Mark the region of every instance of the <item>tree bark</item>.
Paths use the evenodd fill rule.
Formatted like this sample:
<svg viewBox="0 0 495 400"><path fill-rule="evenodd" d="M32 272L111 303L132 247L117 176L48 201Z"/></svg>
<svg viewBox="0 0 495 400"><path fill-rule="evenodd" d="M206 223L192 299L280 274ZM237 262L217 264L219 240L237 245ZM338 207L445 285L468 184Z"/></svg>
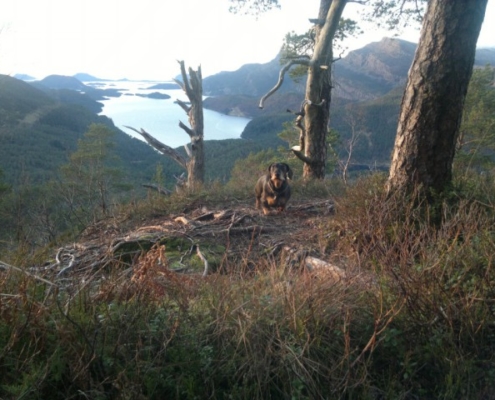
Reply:
<svg viewBox="0 0 495 400"><path fill-rule="evenodd" d="M348 0L321 0L318 21L324 21L323 25L315 24L315 46L308 70L308 75L305 98L306 102L304 120L304 135L302 141L303 148L299 149L305 157L299 157L304 161L303 178L312 178L323 179L325 175L325 170L327 154L327 144L326 139L328 131L332 83L333 41L342 13Z"/></svg>
<svg viewBox="0 0 495 400"><path fill-rule="evenodd" d="M174 80L185 92L190 101L190 104L177 100L178 105L188 114L189 127L179 120L179 127L185 131L190 137L190 149L187 144L184 146L187 153L187 159L182 156L178 151L160 142L142 128L140 130L126 125L126 128L130 129L141 135L148 143L163 154L170 157L182 167L187 170L187 187L192 190L204 182L205 167L204 146L204 128L203 105L202 75L200 66L196 72L189 67L189 78L186 72L184 61L179 61L181 71L182 81Z"/></svg>
<svg viewBox="0 0 495 400"><path fill-rule="evenodd" d="M418 47L408 76L408 80L402 101L395 144L387 187L388 191L408 194L418 190L428 196L442 192L450 185L452 178L452 166L465 98L474 63L476 44L484 17L487 0L430 0L423 23Z"/></svg>
<svg viewBox="0 0 495 400"><path fill-rule="evenodd" d="M177 82L185 92L189 99L191 104L189 108L185 107L184 103L180 104L182 108L187 111L190 128L187 128L182 122L178 125L190 135L190 150L186 145L186 150L189 156L187 164L188 179L187 184L188 188L193 189L199 184L204 182L205 167L204 150L204 127L203 104L203 95L201 66L196 72L189 67L189 80L186 72L184 62L179 61L183 82Z"/></svg>

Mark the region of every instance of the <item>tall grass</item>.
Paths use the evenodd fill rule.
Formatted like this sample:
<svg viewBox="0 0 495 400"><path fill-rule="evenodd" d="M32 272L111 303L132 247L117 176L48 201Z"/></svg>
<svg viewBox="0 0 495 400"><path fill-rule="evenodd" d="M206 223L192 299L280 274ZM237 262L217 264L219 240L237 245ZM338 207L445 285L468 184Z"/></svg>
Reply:
<svg viewBox="0 0 495 400"><path fill-rule="evenodd" d="M495 398L495 241L493 208L485 201L461 198L443 208L440 225L429 224L429 208L385 198L382 179L375 176L360 180L335 199L336 215L320 219L320 240L330 249L329 260L345 267L350 277L357 274L371 277L370 282L357 279L338 281L325 275L287 267L282 258L260 258L255 273L214 274L205 278L170 273L162 247L156 247L141 256L129 271L109 267L104 278L53 285L26 272L5 268L0 274L0 399L291 399L486 399Z"/></svg>

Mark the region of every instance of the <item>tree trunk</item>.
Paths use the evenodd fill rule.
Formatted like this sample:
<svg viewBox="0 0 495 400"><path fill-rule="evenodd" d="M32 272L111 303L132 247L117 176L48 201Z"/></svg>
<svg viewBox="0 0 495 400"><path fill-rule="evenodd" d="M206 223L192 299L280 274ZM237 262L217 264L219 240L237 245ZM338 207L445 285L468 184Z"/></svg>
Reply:
<svg viewBox="0 0 495 400"><path fill-rule="evenodd" d="M186 127L182 122L178 125L189 134L191 147L185 147L189 157L187 164L188 179L187 184L188 188L193 189L199 184L204 182L205 167L204 150L204 127L203 104L202 76L200 66L196 72L189 67L189 80L185 70L184 62L180 60L181 71L183 82L178 82L182 87L190 101L190 106L180 101L179 105L187 112L190 128Z"/></svg>
<svg viewBox="0 0 495 400"><path fill-rule="evenodd" d="M302 143L304 152L302 157L297 154L304 162L303 173L303 178L312 178L323 179L325 175L325 169L327 154L327 144L326 140L328 132L332 82L333 42L340 18L345 7L347 0L321 0L318 20L324 22L315 26L316 32L314 53L309 65L305 99L304 136Z"/></svg>
<svg viewBox="0 0 495 400"><path fill-rule="evenodd" d="M484 17L487 0L430 0L424 20L419 42L413 62L409 72L408 80L402 101L397 133L387 187L388 191L406 194L419 190L428 196L443 192L452 181L452 166L465 98L473 67L477 40Z"/></svg>
<svg viewBox="0 0 495 400"><path fill-rule="evenodd" d="M204 182L205 167L204 146L204 128L203 105L202 75L200 66L196 72L189 67L189 78L186 72L184 61L179 61L181 71L182 81L176 80L174 81L183 89L190 101L190 104L180 100L177 100L178 105L185 111L188 116L190 127L180 121L178 126L182 129L190 136L190 149L188 145L184 145L188 158L183 157L181 153L157 140L142 128L139 130L129 126L125 126L141 135L148 143L163 154L168 156L178 163L179 165L187 170L187 187L192 190Z"/></svg>

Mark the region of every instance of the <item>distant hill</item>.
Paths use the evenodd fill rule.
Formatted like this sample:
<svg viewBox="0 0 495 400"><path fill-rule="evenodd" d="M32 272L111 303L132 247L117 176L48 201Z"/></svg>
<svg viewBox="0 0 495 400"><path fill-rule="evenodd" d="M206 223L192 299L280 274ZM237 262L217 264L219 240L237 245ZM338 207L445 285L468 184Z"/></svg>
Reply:
<svg viewBox="0 0 495 400"><path fill-rule="evenodd" d="M119 89L112 88L100 89L96 87L86 85L75 77L59 75L50 75L41 80L30 82L31 85L45 92L57 90L69 90L74 92L72 96L68 96L74 99L76 92L83 94L94 100L103 100L107 97L120 97L122 94ZM57 97L56 93L54 97Z"/></svg>
<svg viewBox="0 0 495 400"><path fill-rule="evenodd" d="M357 162L376 165L388 163L394 141L400 102L407 75L416 50L416 44L398 39L385 38L380 41L372 43L351 52L345 57L334 64L334 90L332 96L331 118L330 127L338 131L342 144L351 136L350 121L353 115L359 115L366 132L353 151L353 159ZM280 67L278 57L267 64L248 64L233 72L223 72L204 79L204 87L211 96L204 100L205 107L231 115L238 115L252 118L242 133L242 137L264 143L267 146L274 147L281 141L277 136L283 129L282 122L293 121L293 115L286 113L287 109L298 110L304 95L304 84L296 84L287 76L281 89L266 101L264 110L258 108L259 98L277 83ZM477 49L475 67L481 67L487 64L495 65L495 49Z"/></svg>
<svg viewBox="0 0 495 400"><path fill-rule="evenodd" d="M5 180L14 187L21 184L37 185L57 177L60 166L67 163L69 155L76 150L78 141L93 123L102 123L115 131L115 153L122 161L122 167L127 183L134 185L136 191L142 190L141 184L152 182L158 164L162 164L162 171L166 185L175 186L174 175L180 175L183 171L174 161L160 154L141 140L132 137L116 128L108 117L98 115L99 103L84 93L67 89L50 89L41 84L34 85L5 75L0 75L0 155L0 168L3 172ZM257 152L263 149L263 145L257 142L237 139L205 141L205 151L208 162L206 166L206 180L227 179L236 160L245 157L251 152ZM59 80L71 84L72 80ZM183 148L177 150L186 155Z"/></svg>
<svg viewBox="0 0 495 400"><path fill-rule="evenodd" d="M164 170L170 174L177 173L178 169L171 163L164 162L164 158L142 141L131 137L115 128L111 120L104 116L99 115L92 109L98 103L86 96L84 105L75 103L80 93L66 89L55 91L43 91L23 81L4 75L0 75L0 142L0 167L3 171L8 182L15 185L22 180L28 180L33 184L55 178L59 167L67 162L69 156L77 147L77 143L91 123L103 123L115 131L116 154L125 162L123 166L129 181L136 183L149 182L155 172L157 163L161 162L165 166Z"/></svg>
<svg viewBox="0 0 495 400"><path fill-rule="evenodd" d="M39 81L37 83L47 87L51 89L67 89L79 91L83 91L86 89L86 85L85 85L75 77L72 77L60 75L50 75Z"/></svg>
<svg viewBox="0 0 495 400"><path fill-rule="evenodd" d="M86 73L78 73L73 76L73 77L81 82L93 82L104 81L104 79L102 79L98 78Z"/></svg>
<svg viewBox="0 0 495 400"><path fill-rule="evenodd" d="M281 67L279 61L278 56L268 63L262 64L247 64L235 71L230 72L224 71L203 79L203 88L204 94L209 96L228 95L235 95L260 96L272 88L278 80L278 75ZM279 91L284 93L304 90L304 83L297 83L288 77Z"/></svg>
<svg viewBox="0 0 495 400"><path fill-rule="evenodd" d="M161 83L153 85L147 88L148 89L153 90L155 89L172 90L180 89L180 87L177 83L173 82L169 82L165 83Z"/></svg>
<svg viewBox="0 0 495 400"><path fill-rule="evenodd" d="M34 81L35 79L35 78L29 75L25 74L16 74L15 73L14 78L21 80L28 81Z"/></svg>
<svg viewBox="0 0 495 400"><path fill-rule="evenodd" d="M371 43L360 49L352 51L346 56L334 63L334 79L335 89L332 97L350 101L365 101L375 99L384 95L395 87L404 84L417 47L415 43L393 38L384 38L380 41ZM268 63L262 64L247 64L235 71L229 72L222 72L205 78L203 84L205 94L211 96L248 96L256 98L254 104L276 84L281 67L278 56ZM495 66L495 48L477 50L475 66L483 66L489 63ZM288 75L278 93L282 96L287 93L303 93L305 88L305 82L295 83ZM232 98L225 97L223 102L235 111L239 105ZM217 98L215 107L226 108ZM288 108L293 106L292 102L287 101ZM271 99L265 105L270 108ZM245 97L240 104L247 103ZM250 113L241 110L245 116Z"/></svg>
<svg viewBox="0 0 495 400"><path fill-rule="evenodd" d="M380 41L371 43L360 49L352 51L345 57L335 63L334 79L335 87L334 96L353 101L370 100L383 95L395 87L404 83L415 53L416 44L398 39L385 38Z"/></svg>

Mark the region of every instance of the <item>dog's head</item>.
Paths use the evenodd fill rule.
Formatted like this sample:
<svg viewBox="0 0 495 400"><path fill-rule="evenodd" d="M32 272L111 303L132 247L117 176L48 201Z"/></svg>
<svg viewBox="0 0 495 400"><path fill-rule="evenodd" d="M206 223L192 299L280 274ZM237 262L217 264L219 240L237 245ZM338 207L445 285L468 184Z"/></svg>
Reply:
<svg viewBox="0 0 495 400"><path fill-rule="evenodd" d="M275 188L279 189L288 179L292 179L293 173L289 166L285 163L274 163L269 166L268 170L268 174L270 178L270 180L273 184Z"/></svg>

